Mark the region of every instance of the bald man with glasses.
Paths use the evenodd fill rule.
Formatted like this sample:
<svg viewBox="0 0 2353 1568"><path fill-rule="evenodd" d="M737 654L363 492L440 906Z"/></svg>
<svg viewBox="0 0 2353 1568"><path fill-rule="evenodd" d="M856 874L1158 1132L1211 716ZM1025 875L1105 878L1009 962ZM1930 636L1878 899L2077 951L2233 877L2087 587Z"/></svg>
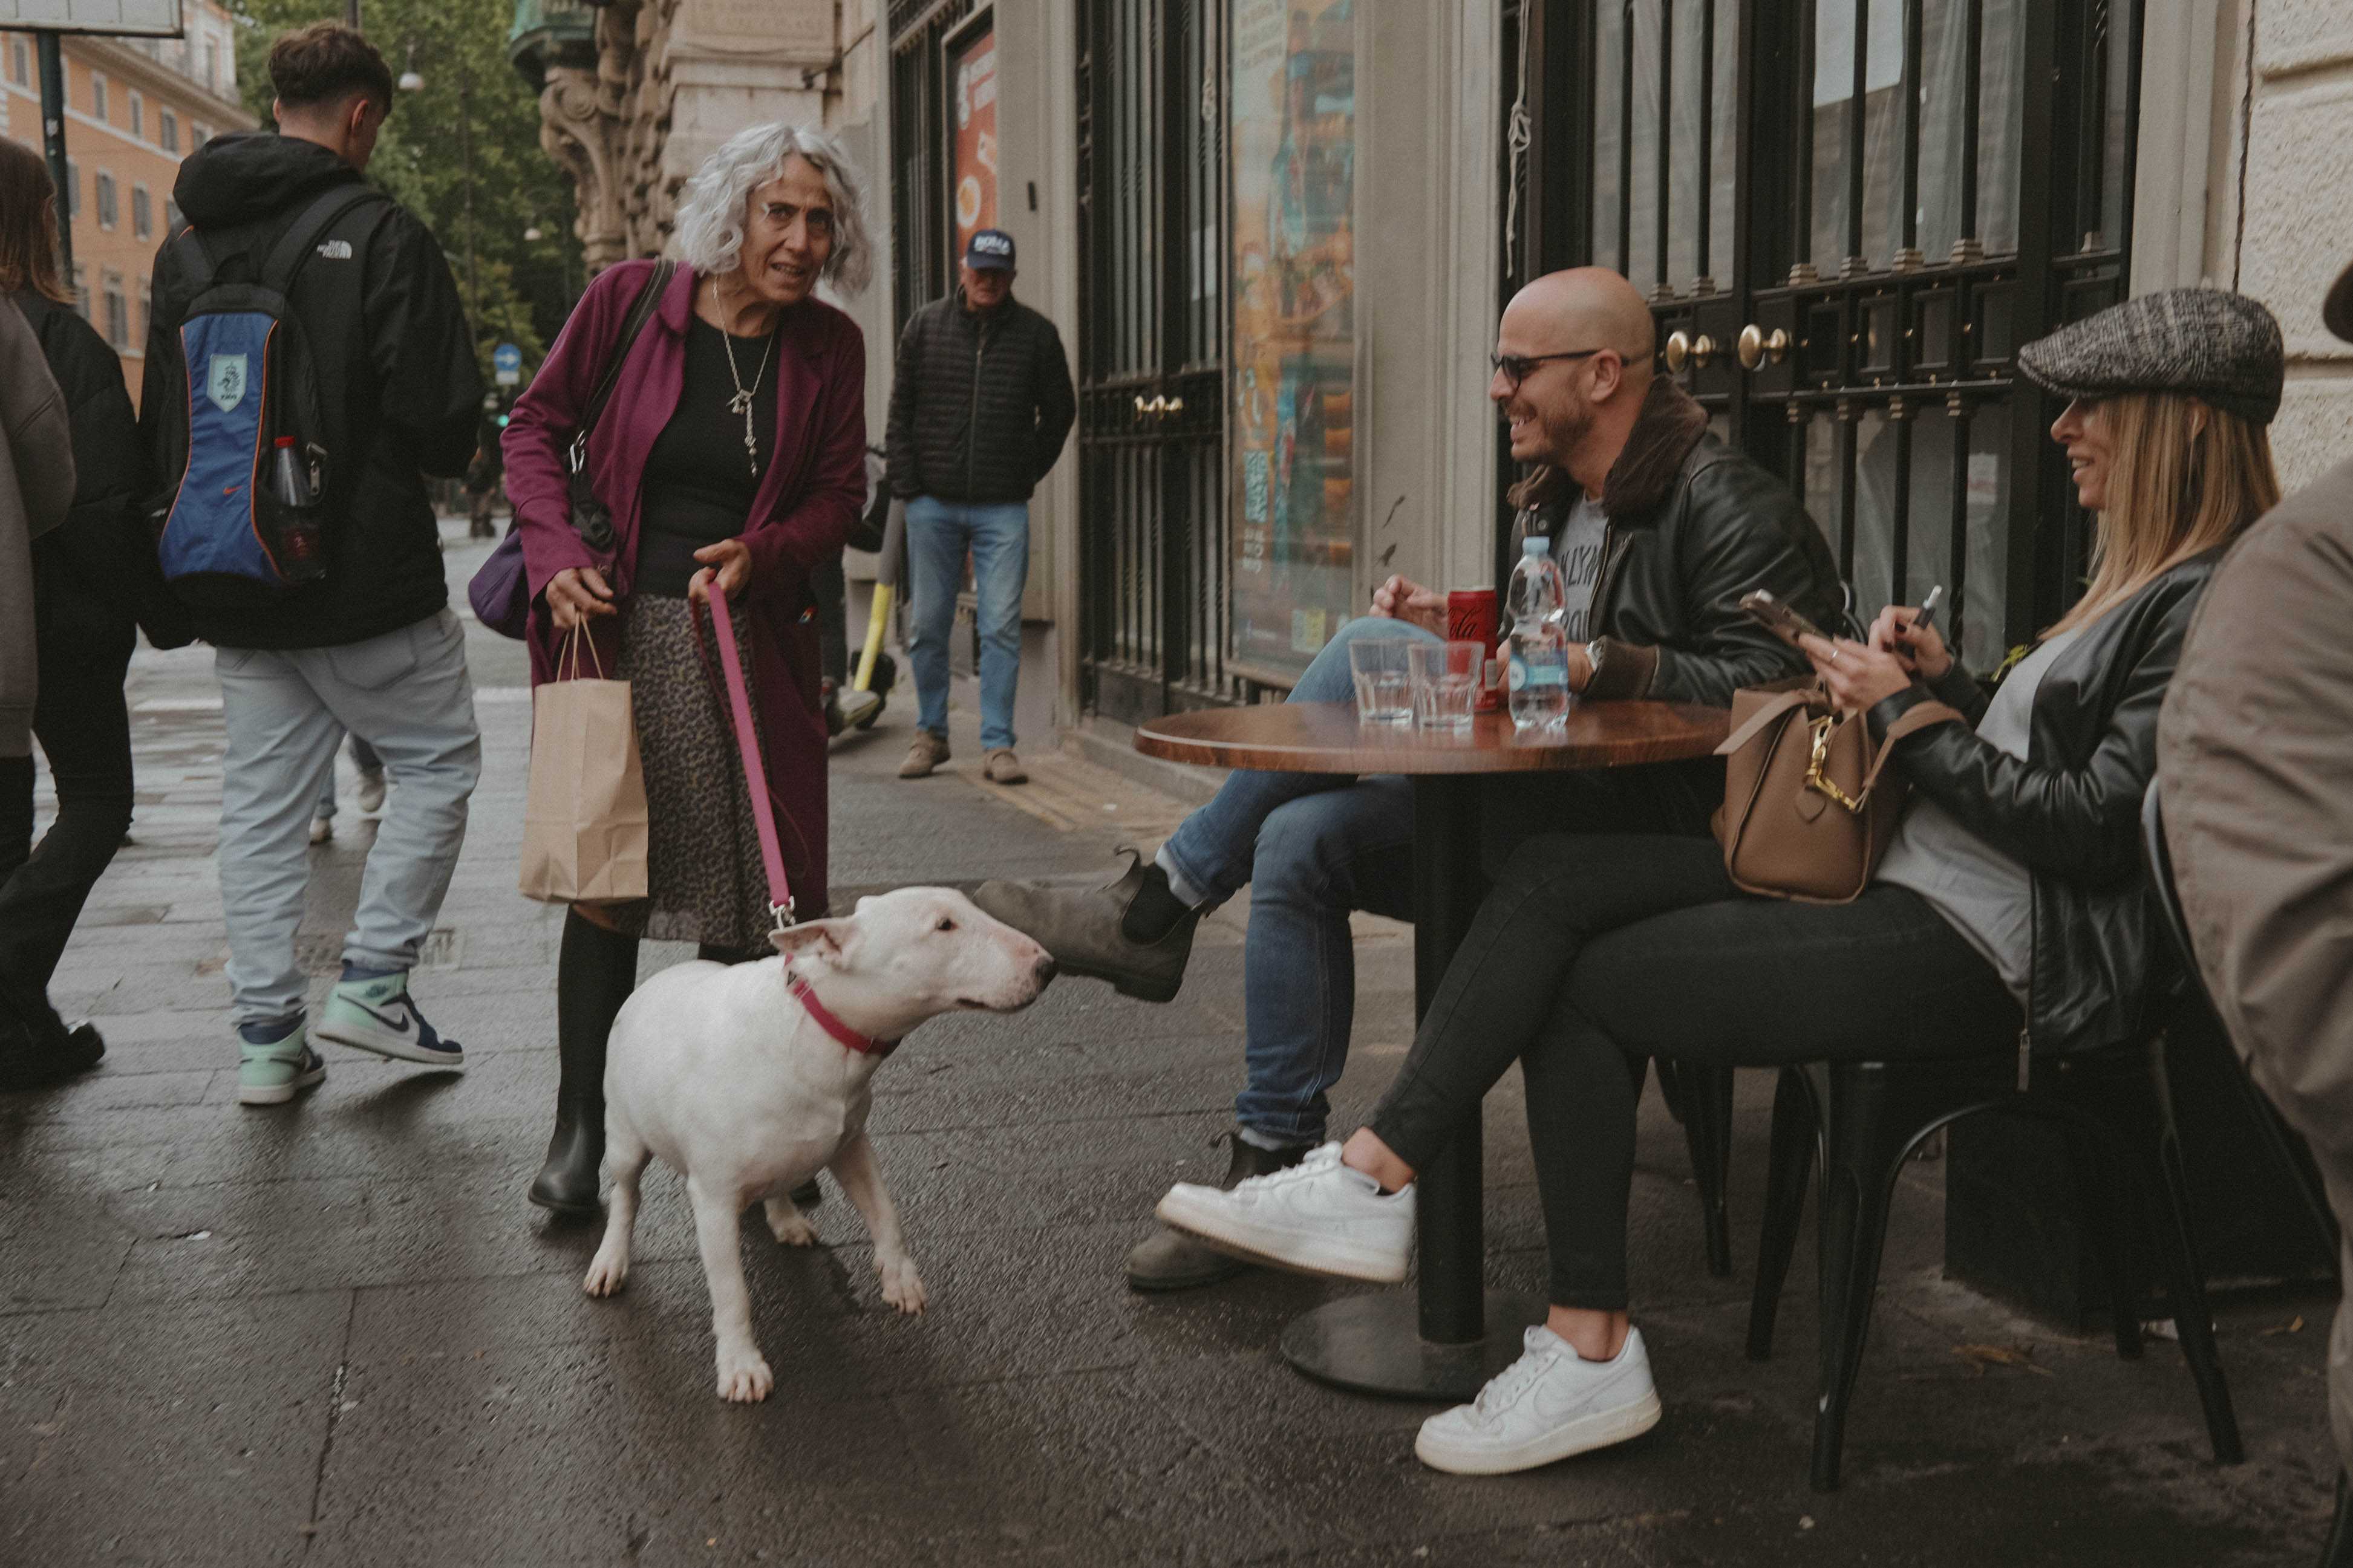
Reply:
<svg viewBox="0 0 2353 1568"><path fill-rule="evenodd" d="M1673 383L1654 376L1654 321L1641 296L1617 273L1588 268L1549 274L1521 289L1502 316L1489 390L1525 473L1512 492L1518 534L1547 533L1567 578L1571 688L1587 700L1658 699L1728 707L1735 689L1807 673L1805 661L1737 610L1739 597L1762 587L1826 625L1841 608L1835 564L1820 533L1785 484L1708 432L1706 413ZM1200 916L1249 884L1252 898L1245 955L1246 1063L1226 1185L1292 1164L1324 1139L1327 1094L1345 1067L1355 992L1350 910L1412 920L1412 804L1406 779L1238 772L1146 861L1138 857L1110 887L1087 892L996 881L976 892L981 907L1046 945L1065 974L1092 975L1145 1001L1176 994ZM1580 773L1524 775L1493 781L1484 811L1490 867L1535 832L1704 834L1722 793L1722 764L1710 760ZM1290 700L1343 701L1353 696L1346 645L1360 637L1443 638L1446 595L1395 575L1374 590L1369 615L1349 623L1309 666ZM1249 1267L1165 1228L1128 1254L1126 1278L1136 1290L1173 1290L1210 1284Z"/></svg>

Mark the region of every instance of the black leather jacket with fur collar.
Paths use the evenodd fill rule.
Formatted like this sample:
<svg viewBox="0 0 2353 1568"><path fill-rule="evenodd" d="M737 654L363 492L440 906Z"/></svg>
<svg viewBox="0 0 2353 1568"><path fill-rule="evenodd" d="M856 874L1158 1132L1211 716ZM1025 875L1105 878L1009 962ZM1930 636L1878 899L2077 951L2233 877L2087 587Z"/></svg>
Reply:
<svg viewBox="0 0 2353 1568"><path fill-rule="evenodd" d="M1833 626L1842 605L1836 565L1824 540L1789 488L1748 457L1709 434L1705 412L1674 384L1654 380L1635 426L1605 482L1602 503L1608 521L1592 619L1603 646L1601 669L1586 694L1592 697L1673 700L1728 708L1735 689L1810 673L1805 659L1740 611L1737 601L1751 590L1767 589L1824 626ZM1575 500L1574 482L1556 470L1537 470L1520 489L1519 531L1556 532Z"/></svg>
<svg viewBox="0 0 2353 1568"><path fill-rule="evenodd" d="M1877 731L1922 700L1942 700L1968 720L1932 725L1898 742L1894 759L1915 785L1978 837L2025 864L2032 878L2031 963L2026 1030L2032 1050L2048 1054L2089 1049L2131 1038L2144 1026L2153 967L2165 951L2148 896L2139 839L2142 802L2155 773L2158 714L2198 600L2222 553L2218 549L2180 563L2094 622L2045 671L2032 702L2028 756L2015 759L1973 732L1989 700L1958 662L1934 684L1917 684L1876 704L1869 717Z"/></svg>

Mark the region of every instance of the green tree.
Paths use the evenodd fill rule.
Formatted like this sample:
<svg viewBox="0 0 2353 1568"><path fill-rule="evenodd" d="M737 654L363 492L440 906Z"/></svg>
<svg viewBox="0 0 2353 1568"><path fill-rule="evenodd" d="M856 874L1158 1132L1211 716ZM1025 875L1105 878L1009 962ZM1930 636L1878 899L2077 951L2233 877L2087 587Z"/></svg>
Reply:
<svg viewBox="0 0 2353 1568"><path fill-rule="evenodd" d="M571 182L541 150L538 100L505 56L512 0L364 0L363 28L397 76L412 68L424 79L421 90L399 91L367 174L427 225L439 240L470 313L486 377L492 347L512 341L534 367L559 330L582 279L572 227L575 208ZM273 96L265 63L270 46L283 32L313 21L342 19L343 0L227 0L240 19L239 69L248 105L267 124Z"/></svg>

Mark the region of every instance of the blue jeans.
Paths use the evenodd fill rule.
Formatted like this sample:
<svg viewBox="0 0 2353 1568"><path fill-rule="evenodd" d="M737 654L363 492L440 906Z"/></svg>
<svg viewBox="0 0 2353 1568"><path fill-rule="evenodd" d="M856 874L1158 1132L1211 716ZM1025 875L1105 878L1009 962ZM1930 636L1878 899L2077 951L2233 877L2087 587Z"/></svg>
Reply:
<svg viewBox="0 0 2353 1568"><path fill-rule="evenodd" d="M1212 801L1187 817L1164 847L1184 881L1215 905L1248 885L1253 889L1245 950L1246 1085L1235 1100L1238 1121L1257 1141L1275 1147L1320 1142L1331 1089L1344 1069L1353 1020L1355 973L1348 911L1360 908L1397 919L1411 920L1413 810L1410 784L1401 776L1358 777L1239 770L1231 773ZM1289 701L1353 701L1347 645L1366 636L1437 642L1434 635L1405 622L1368 616L1352 621L1318 654L1290 695Z"/></svg>
<svg viewBox="0 0 2353 1568"><path fill-rule="evenodd" d="M1355 973L1348 912L1360 909L1398 920L1413 919L1413 804L1410 782L1399 776L1358 777L1237 770L1208 804L1188 816L1162 848L1183 881L1214 906L1249 884L1253 900L1245 946L1246 1085L1236 1100L1236 1117L1250 1141L1271 1148L1314 1143L1324 1138L1330 1090L1344 1070L1353 1020ZM1704 762L1582 773L1505 775L1487 782L1482 791L1484 856L1492 871L1533 832L1703 834L1723 790L1721 763ZM1435 635L1403 622L1367 616L1351 622L1318 654L1290 695L1293 701L1354 700L1346 645L1364 637L1436 641Z"/></svg>
<svg viewBox="0 0 2353 1568"><path fill-rule="evenodd" d="M983 749L990 752L1015 745L1014 715L1020 653L1020 609L1028 570L1029 513L1028 502L976 503L950 502L925 496L907 503L905 534L912 587L913 628L909 651L918 694L918 728L944 739L950 672L949 649L963 566L968 550L973 562L980 645L979 668Z"/></svg>

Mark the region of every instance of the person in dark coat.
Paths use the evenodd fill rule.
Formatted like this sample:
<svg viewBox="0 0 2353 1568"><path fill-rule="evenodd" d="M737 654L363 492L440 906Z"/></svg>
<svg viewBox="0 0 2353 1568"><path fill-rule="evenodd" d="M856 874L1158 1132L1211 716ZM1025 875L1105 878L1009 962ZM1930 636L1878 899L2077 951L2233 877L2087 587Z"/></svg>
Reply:
<svg viewBox="0 0 2353 1568"><path fill-rule="evenodd" d="M164 592L141 511L149 472L118 357L92 326L73 310L58 268L54 191L40 156L18 142L0 144L0 287L25 319L58 390L70 435L72 497L62 524L32 542L29 554L39 691L32 722L58 792L58 817L37 848L31 843L32 783L29 766L0 800L0 1089L42 1088L95 1066L105 1046L90 1023L69 1026L48 1002L47 989L90 890L111 860L132 818L132 762L123 688L140 620L159 647L189 640L175 606Z"/></svg>
<svg viewBox="0 0 2353 1568"><path fill-rule="evenodd" d="M1075 417L1075 400L1064 352L1053 322L1012 298L1016 255L1013 238L1000 229L982 229L968 242L955 294L915 312L902 335L894 368L886 445L890 488L906 505L905 532L913 624L909 650L918 696L918 731L899 776L923 778L947 760L948 645L967 554L972 561L980 637L981 737L987 778L1000 784L1022 784L1027 776L1015 752L1014 713L1020 657L1020 609L1029 563L1029 497L1057 460Z"/></svg>
<svg viewBox="0 0 2353 1568"><path fill-rule="evenodd" d="M703 653L713 629L698 602L714 588L748 613L734 616L795 911L806 920L827 910L827 761L813 571L838 555L865 499L864 347L857 323L815 294L820 278L855 292L871 269L860 175L836 140L816 130L774 122L746 128L712 154L684 191L673 236L681 265L625 358L611 399L587 442L587 470L612 519L611 548L594 550L572 524L566 454L653 262L622 262L594 280L511 416L502 450L533 599L528 632L534 685L555 679L564 643L586 626L599 667L630 680L648 804L647 900L573 907L565 921L558 972L559 1083L554 1135L529 1199L561 1215L594 1215L604 1137L602 1088L607 1035L635 984L638 939L695 942L704 957L728 962L765 954L776 922L728 709Z"/></svg>

